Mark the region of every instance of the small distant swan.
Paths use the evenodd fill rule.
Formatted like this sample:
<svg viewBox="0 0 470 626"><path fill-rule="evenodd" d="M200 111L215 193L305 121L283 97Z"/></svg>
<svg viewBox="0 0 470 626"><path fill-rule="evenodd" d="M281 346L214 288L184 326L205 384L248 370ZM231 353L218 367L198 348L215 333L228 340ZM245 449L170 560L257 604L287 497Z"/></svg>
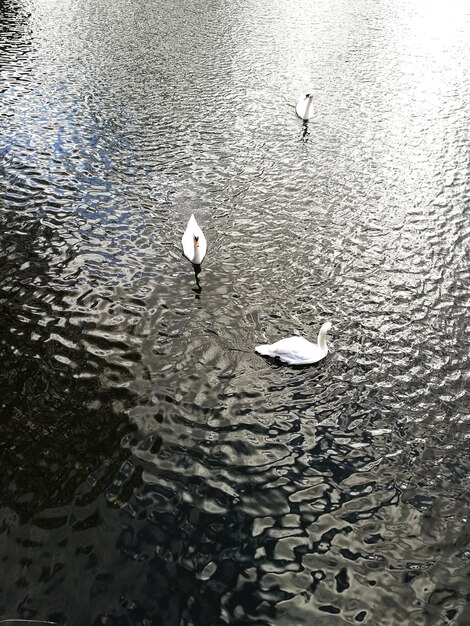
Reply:
<svg viewBox="0 0 470 626"><path fill-rule="evenodd" d="M313 99L314 95L309 93L305 95L301 96L296 106L296 112L299 117L305 121L309 119L313 114Z"/></svg>
<svg viewBox="0 0 470 626"><path fill-rule="evenodd" d="M207 244L206 239L193 214L192 214L189 220L185 231L182 238L182 247L184 256L195 265L201 264L205 256L207 248Z"/></svg>
<svg viewBox="0 0 470 626"><path fill-rule="evenodd" d="M321 327L318 336L317 344L312 343L301 337L295 336L282 339L272 344L265 344L256 346L255 350L260 354L264 356L277 357L284 362L293 365L305 365L317 362L324 358L328 352L328 347L326 341L326 334L332 327L331 322L325 322Z"/></svg>

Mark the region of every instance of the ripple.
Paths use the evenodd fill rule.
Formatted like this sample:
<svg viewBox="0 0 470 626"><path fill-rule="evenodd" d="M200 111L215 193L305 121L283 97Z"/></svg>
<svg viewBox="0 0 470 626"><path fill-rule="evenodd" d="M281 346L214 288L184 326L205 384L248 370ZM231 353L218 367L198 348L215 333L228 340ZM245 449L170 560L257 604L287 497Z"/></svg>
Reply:
<svg viewBox="0 0 470 626"><path fill-rule="evenodd" d="M458 0L442 11L437 3L385 6L362 2L339 9L323 0L292 12L289 4L237 3L136 5L130 1L66 4L8 0L0 11L3 125L1 130L0 261L2 466L1 553L9 579L0 581L1 618L47 619L62 624L269 625L387 623L460 624L466 613L468 554L467 490L468 352L464 339L469 285L468 170L468 9ZM294 333L314 338L323 320L333 320L329 358L311 368L290 368L258 357L252 346ZM182 229L194 211L209 240L209 252L198 277L178 250ZM296 95L310 82L315 91L316 115L305 129L292 112Z"/></svg>

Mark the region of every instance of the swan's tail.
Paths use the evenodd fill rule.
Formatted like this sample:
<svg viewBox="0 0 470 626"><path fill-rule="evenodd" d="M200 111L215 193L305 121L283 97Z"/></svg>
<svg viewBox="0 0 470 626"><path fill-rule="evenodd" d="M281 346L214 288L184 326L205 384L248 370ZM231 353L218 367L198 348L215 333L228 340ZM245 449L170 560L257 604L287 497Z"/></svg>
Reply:
<svg viewBox="0 0 470 626"><path fill-rule="evenodd" d="M264 356L268 356L275 357L276 355L272 349L272 346L268 344L261 344L263 345L256 346L255 349L258 353Z"/></svg>

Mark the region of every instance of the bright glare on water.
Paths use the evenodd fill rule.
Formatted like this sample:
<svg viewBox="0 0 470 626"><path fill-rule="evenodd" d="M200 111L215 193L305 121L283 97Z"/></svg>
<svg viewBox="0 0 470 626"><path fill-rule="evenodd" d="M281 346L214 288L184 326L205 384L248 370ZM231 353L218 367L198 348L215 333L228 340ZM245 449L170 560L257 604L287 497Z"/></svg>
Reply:
<svg viewBox="0 0 470 626"><path fill-rule="evenodd" d="M0 619L48 620L64 626L463 626L470 623L469 472L469 352L467 335L470 280L470 6L467 0L206 0L0 0ZM254 346L297 334L314 341L322 323L332 321L327 358L310 367L292 367L254 353ZM206 235L209 250L198 275L180 252L181 235L192 212ZM313 92L314 115L306 125L294 114L298 97Z"/></svg>

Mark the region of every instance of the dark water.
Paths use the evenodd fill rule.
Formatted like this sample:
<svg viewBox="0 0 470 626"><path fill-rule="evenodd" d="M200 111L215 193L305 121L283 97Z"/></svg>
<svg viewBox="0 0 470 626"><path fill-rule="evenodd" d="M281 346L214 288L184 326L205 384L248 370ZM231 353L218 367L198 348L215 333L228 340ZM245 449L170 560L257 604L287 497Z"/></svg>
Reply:
<svg viewBox="0 0 470 626"><path fill-rule="evenodd" d="M467 336L470 277L470 7L466 1L344 0L280 1L2 0L0 4L1 125L0 130L0 469L0 618L36 618L69 625L223 626L469 625L470 567L468 385L470 370ZM257 356L254 345L295 333L314 338L325 319L334 323L329 357L313 368L290 368ZM199 281L179 251L180 234L193 211L210 243ZM315 118L304 128L292 107L306 85L315 93Z"/></svg>

